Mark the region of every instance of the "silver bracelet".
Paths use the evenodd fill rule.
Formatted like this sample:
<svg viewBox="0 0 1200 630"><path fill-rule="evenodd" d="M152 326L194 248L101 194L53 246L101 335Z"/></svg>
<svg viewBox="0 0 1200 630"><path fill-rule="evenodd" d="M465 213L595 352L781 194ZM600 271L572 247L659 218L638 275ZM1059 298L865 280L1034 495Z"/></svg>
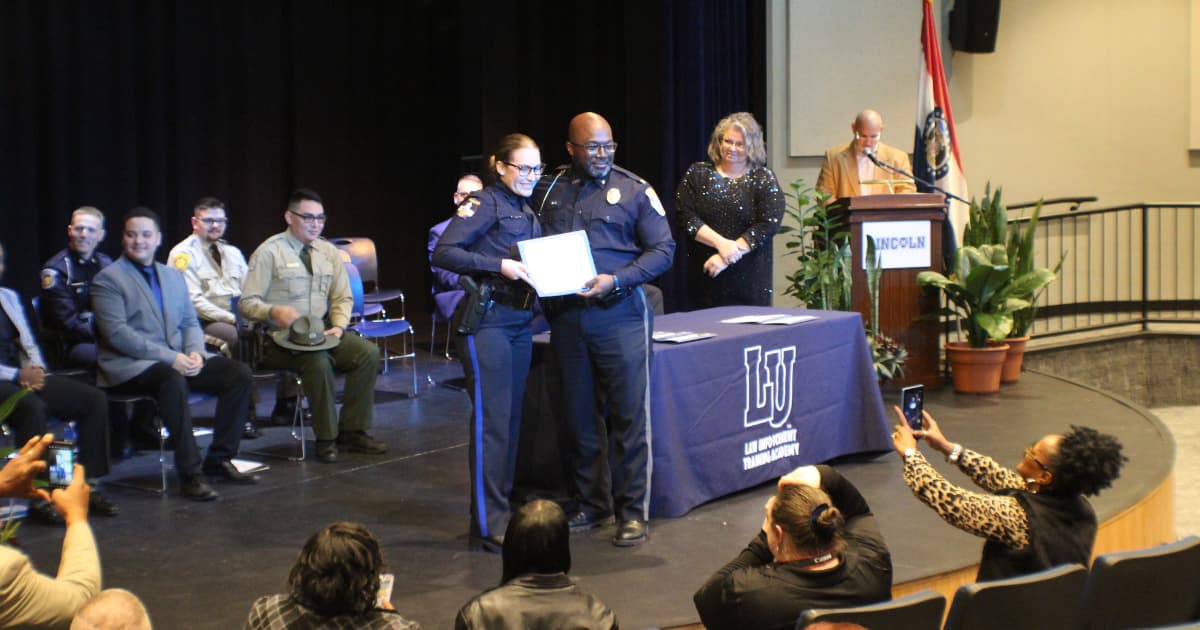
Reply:
<svg viewBox="0 0 1200 630"><path fill-rule="evenodd" d="M961 444L955 443L951 451L946 457L946 461L953 464L957 465L959 459L964 449L964 448Z"/></svg>

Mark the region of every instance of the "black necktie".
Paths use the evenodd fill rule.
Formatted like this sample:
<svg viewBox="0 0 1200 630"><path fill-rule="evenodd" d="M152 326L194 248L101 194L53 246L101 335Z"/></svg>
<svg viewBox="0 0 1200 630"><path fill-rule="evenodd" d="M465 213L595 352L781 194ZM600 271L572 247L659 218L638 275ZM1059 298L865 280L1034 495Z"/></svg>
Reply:
<svg viewBox="0 0 1200 630"><path fill-rule="evenodd" d="M301 249L300 258L309 274L312 275L311 249L311 246L306 245Z"/></svg>
<svg viewBox="0 0 1200 630"><path fill-rule="evenodd" d="M222 261L220 252L218 244L214 243L210 245L210 250L211 256L217 267L220 268L222 265Z"/></svg>

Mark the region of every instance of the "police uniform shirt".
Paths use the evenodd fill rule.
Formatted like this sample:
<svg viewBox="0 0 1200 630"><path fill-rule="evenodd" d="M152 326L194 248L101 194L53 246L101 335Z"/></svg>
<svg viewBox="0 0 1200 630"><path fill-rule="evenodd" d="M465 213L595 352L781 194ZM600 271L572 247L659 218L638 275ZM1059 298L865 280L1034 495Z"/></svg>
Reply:
<svg viewBox="0 0 1200 630"><path fill-rule="evenodd" d="M41 318L47 327L61 333L67 343L93 342L95 338L91 320L90 285L93 278L113 261L105 254L97 251L88 259L83 259L68 248L62 250L45 262L41 273L40 304Z"/></svg>
<svg viewBox="0 0 1200 630"><path fill-rule="evenodd" d="M187 284L190 298L199 318L204 321L236 324L236 318L231 309L231 298L241 295L241 286L247 272L247 264L239 249L223 240L216 242L221 260L220 267L216 264L209 247L201 237L192 234L171 249L168 259L168 265L182 272Z"/></svg>
<svg viewBox="0 0 1200 630"><path fill-rule="evenodd" d="M471 194L460 206L439 241L433 256L433 265L463 274L500 273L502 259L517 257L512 247L519 241L541 236L541 227L524 199L514 194L504 184L493 184L485 189Z"/></svg>
<svg viewBox="0 0 1200 630"><path fill-rule="evenodd" d="M632 287L651 281L671 268L675 245L662 203L653 189L645 180L622 168L614 165L605 179L594 179L570 167L561 167L541 180L531 196L545 233L551 235L583 229L587 231L597 273L616 275L620 288Z"/></svg>
<svg viewBox="0 0 1200 630"><path fill-rule="evenodd" d="M311 275L301 260L300 253L304 245L286 230L269 238L252 253L238 308L245 317L257 321L270 321L270 307L285 305L294 307L301 315L313 315L327 320L331 326L344 328L349 324L353 301L348 275L338 249L323 238L315 240L310 244Z"/></svg>

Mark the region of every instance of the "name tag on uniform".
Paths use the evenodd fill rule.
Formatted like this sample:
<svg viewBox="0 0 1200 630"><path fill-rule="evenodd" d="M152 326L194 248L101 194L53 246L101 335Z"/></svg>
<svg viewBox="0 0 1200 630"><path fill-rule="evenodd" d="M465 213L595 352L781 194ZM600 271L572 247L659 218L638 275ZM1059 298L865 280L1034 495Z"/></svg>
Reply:
<svg viewBox="0 0 1200 630"><path fill-rule="evenodd" d="M295 262L290 262L285 264L285 268L292 268L299 267L301 263Z"/></svg>

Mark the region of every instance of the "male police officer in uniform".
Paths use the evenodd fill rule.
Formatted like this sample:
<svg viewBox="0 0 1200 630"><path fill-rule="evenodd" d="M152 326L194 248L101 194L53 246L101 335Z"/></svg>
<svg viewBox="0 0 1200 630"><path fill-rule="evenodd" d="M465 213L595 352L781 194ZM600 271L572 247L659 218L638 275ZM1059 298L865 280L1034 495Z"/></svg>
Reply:
<svg viewBox="0 0 1200 630"><path fill-rule="evenodd" d="M110 257L95 250L105 236L104 215L96 207L84 206L73 211L68 231L68 246L47 260L41 273L41 322L52 338L47 346L52 363L93 370L97 359L97 350L89 291L92 278L113 261Z"/></svg>
<svg viewBox="0 0 1200 630"><path fill-rule="evenodd" d="M266 239L252 254L238 307L242 315L250 320L268 322L273 330L286 329L302 315L311 315L323 319L329 328L324 332L340 337L340 343L332 349L313 352L296 352L269 342L263 352L262 365L270 368L291 369L300 373L313 416L313 428L317 438L316 459L330 464L338 460L338 449L371 454L385 454L388 446L365 433L373 423L374 391L380 354L376 346L358 335L344 333L350 321L353 300L348 275L337 248L320 237L326 218L321 196L309 189L298 189L290 195L284 217L289 229ZM334 388L335 371L346 374L343 409L338 419Z"/></svg>
<svg viewBox="0 0 1200 630"><path fill-rule="evenodd" d="M567 146L573 163L545 176L531 197L547 235L586 229L598 274L576 295L546 300L544 306L552 326L551 342L562 369L579 511L569 519L575 531L601 526L614 512L619 524L612 543L618 546L634 546L644 541L648 530L651 451L648 385L653 315L640 286L670 269L675 247L661 202L652 188L638 176L612 164L616 147L608 121L591 112L577 115L569 125ZM596 412L598 393L607 409L607 419ZM612 470L604 456L611 452Z"/></svg>

